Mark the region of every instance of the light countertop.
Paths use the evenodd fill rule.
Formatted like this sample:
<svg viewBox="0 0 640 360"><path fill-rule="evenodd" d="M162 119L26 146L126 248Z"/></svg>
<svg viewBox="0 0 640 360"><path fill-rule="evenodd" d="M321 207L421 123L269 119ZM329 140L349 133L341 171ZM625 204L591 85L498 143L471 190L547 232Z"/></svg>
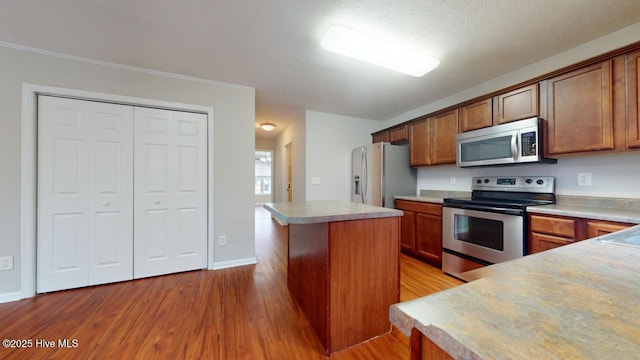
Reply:
<svg viewBox="0 0 640 360"><path fill-rule="evenodd" d="M416 196L415 196L408 195L406 196L395 196L394 198L397 200L404 200L421 202L436 203L442 204L443 202L443 198L441 197Z"/></svg>
<svg viewBox="0 0 640 360"><path fill-rule="evenodd" d="M640 225L627 230L588 240L465 273L468 279L477 279L469 283L422 298L393 305L390 310L390 320L408 337L413 326L455 358L478 359L640 359L640 252L640 248L607 243L598 240L631 236L640 231Z"/></svg>
<svg viewBox="0 0 640 360"><path fill-rule="evenodd" d="M365 219L402 216L403 212L396 209L386 208L344 201L336 201L328 200L326 201L311 201L300 203L268 203L264 205L264 208L271 212L276 218L285 224L306 224Z"/></svg>
<svg viewBox="0 0 640 360"><path fill-rule="evenodd" d="M535 206L527 207L527 212L531 214L536 213L543 214L567 216L600 220L631 223L640 224L640 211L636 210L610 208L575 205L554 204L554 205Z"/></svg>

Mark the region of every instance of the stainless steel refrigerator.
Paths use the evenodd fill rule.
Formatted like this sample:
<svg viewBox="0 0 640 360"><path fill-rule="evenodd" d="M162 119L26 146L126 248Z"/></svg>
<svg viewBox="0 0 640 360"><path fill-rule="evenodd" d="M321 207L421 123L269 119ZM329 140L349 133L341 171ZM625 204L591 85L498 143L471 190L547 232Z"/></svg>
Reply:
<svg viewBox="0 0 640 360"><path fill-rule="evenodd" d="M417 194L416 185L416 170L409 166L409 150L407 146L392 145L388 143L375 143L358 147L352 151L352 167L351 190L352 202L362 203L390 208L394 208L394 196L401 195L413 195Z"/></svg>

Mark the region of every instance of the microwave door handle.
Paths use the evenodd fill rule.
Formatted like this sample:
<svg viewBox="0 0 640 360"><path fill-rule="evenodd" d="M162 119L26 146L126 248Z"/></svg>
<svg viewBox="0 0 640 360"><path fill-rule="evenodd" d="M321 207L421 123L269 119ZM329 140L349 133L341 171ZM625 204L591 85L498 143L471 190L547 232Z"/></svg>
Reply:
<svg viewBox="0 0 640 360"><path fill-rule="evenodd" d="M511 149L512 157L514 160L514 161L518 159L518 133L519 132L515 131L512 136L511 141Z"/></svg>

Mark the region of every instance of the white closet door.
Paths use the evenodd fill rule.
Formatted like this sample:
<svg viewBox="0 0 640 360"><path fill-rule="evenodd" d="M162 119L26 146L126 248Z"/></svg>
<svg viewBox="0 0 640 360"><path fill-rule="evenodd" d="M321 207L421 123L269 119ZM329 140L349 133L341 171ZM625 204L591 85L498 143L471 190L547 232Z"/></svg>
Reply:
<svg viewBox="0 0 640 360"><path fill-rule="evenodd" d="M45 96L38 97L38 188L37 217L37 292L45 292L131 279L133 274L132 236L133 232L133 107Z"/></svg>
<svg viewBox="0 0 640 360"><path fill-rule="evenodd" d="M135 156L134 187L135 196L134 249L134 277L138 278L205 268L207 264L206 256L207 242L207 191L206 187L207 175L207 115L146 108L135 108L134 130L136 142L134 152Z"/></svg>

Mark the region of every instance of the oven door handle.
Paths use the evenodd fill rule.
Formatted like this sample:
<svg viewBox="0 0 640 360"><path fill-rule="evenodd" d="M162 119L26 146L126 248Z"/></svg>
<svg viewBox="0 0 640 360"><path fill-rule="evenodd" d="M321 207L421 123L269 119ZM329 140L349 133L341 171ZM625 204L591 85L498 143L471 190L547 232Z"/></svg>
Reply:
<svg viewBox="0 0 640 360"><path fill-rule="evenodd" d="M465 204L458 204L454 205L448 204L444 204L444 207L453 208L481 211L504 214L519 216L524 216L525 211L521 209L504 208L479 205Z"/></svg>

